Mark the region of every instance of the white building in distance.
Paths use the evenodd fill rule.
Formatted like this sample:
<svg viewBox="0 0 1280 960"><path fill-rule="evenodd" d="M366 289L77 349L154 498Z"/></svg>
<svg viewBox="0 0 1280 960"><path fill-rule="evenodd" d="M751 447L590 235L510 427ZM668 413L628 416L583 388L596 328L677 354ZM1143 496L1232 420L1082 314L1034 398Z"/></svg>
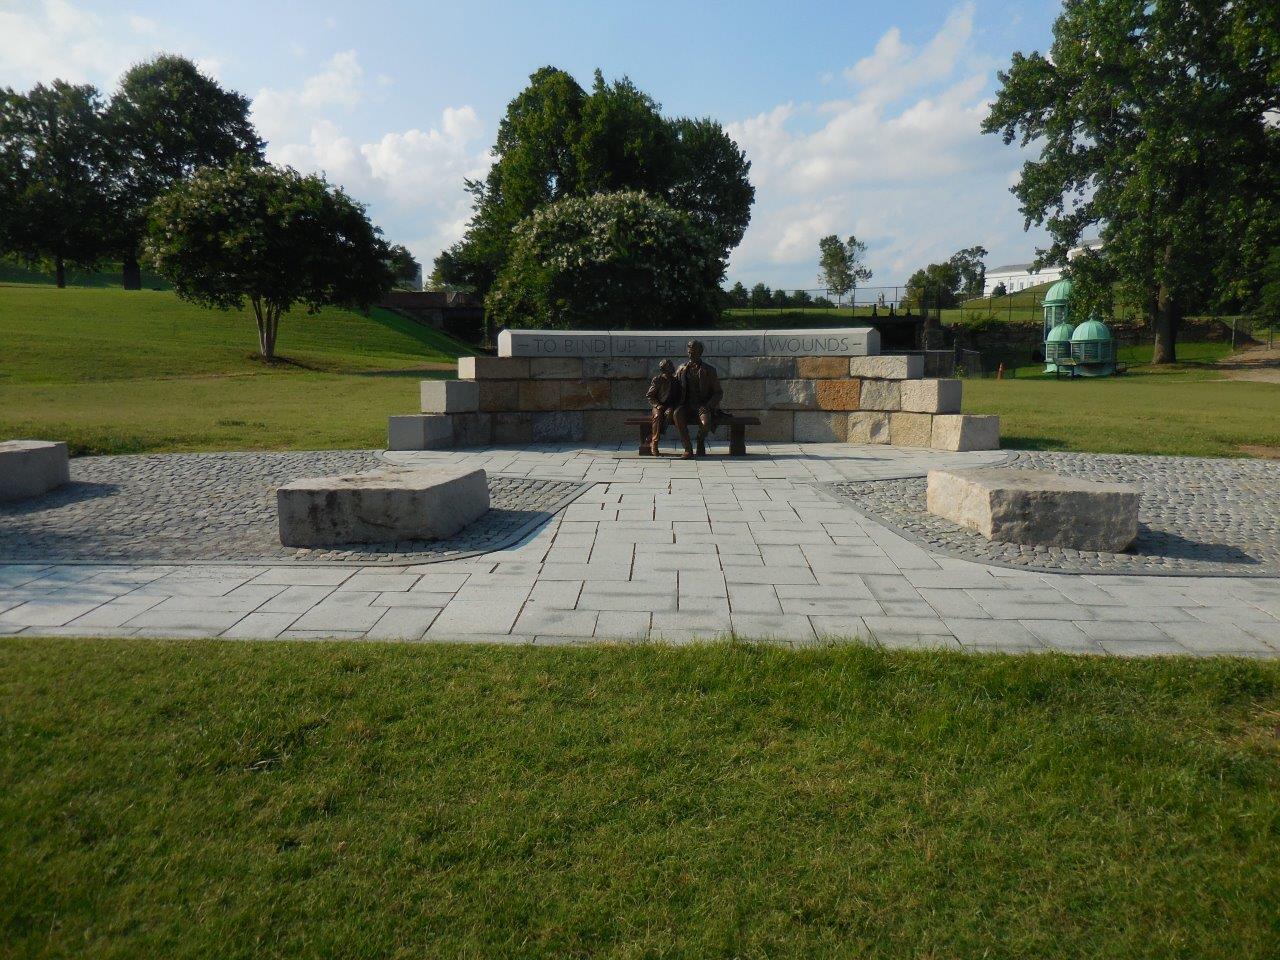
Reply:
<svg viewBox="0 0 1280 960"><path fill-rule="evenodd" d="M998 266L986 270L983 297L991 297L996 286L1003 283L1007 293L1013 293L1033 286L1054 282L1062 278L1064 268L1060 265L1048 265L1037 271L1032 270L1030 263L1017 263ZM1080 247L1072 248L1068 253L1068 260L1072 259L1086 250L1096 250L1102 246L1102 240L1088 240Z"/></svg>

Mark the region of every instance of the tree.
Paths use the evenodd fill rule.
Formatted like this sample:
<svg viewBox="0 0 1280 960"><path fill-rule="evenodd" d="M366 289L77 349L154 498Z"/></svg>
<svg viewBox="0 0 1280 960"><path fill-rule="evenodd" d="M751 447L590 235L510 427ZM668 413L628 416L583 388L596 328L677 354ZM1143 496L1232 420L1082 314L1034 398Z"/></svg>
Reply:
<svg viewBox="0 0 1280 960"><path fill-rule="evenodd" d="M820 281L831 292L836 294L838 303L842 303L844 296L856 289L858 282L871 279L872 271L864 265L863 259L867 248L865 244L851 235L843 242L835 234L822 237L819 242Z"/></svg>
<svg viewBox="0 0 1280 960"><path fill-rule="evenodd" d="M757 283L752 288L750 294L750 306L754 308L761 308L768 307L772 302L773 295L771 289L766 285L762 283Z"/></svg>
<svg viewBox="0 0 1280 960"><path fill-rule="evenodd" d="M417 288L421 283L421 267L408 249L402 245L396 244L389 247L388 265L396 285Z"/></svg>
<svg viewBox="0 0 1280 960"><path fill-rule="evenodd" d="M961 282L961 274L953 259L942 263L934 263L913 273L907 282L903 302L904 306L917 307L926 312L932 309L956 307L957 299L956 294Z"/></svg>
<svg viewBox="0 0 1280 960"><path fill-rule="evenodd" d="M675 327L713 323L719 314L721 266L716 249L686 214L640 191L624 191L561 199L539 209L515 227L512 253L485 301L489 316L499 325L544 328L592 328Z"/></svg>
<svg viewBox="0 0 1280 960"><path fill-rule="evenodd" d="M590 94L565 71L546 66L532 74L528 86L509 103L492 150L494 161L484 181L467 181L474 209L464 238L437 257L433 276L443 285L485 293L492 287L511 253L515 226L539 209L566 197L588 197L598 192L643 191L688 214L718 250L722 268L747 227L754 191L747 177L750 166L744 155L714 120L664 119L657 103L624 78L609 84L597 70Z"/></svg>
<svg viewBox="0 0 1280 960"><path fill-rule="evenodd" d="M1024 164L1019 183L1014 188L1027 224L1045 224L1053 241L1036 263L1064 262L1086 229L1098 228L1104 246L1098 256L1072 261L1073 278L1094 278L1093 291L1109 289L1103 278L1117 280L1126 298L1146 304L1155 324L1154 363L1175 362L1179 321L1188 308L1213 296L1222 282L1221 269L1251 233L1253 212L1274 186L1280 155L1280 137L1268 119L1280 106L1280 24L1274 0L1213 0L1154 3L1143 0L1071 0L1054 24L1050 55L1015 53L983 129L1025 146L1039 145L1039 157Z"/></svg>
<svg viewBox="0 0 1280 960"><path fill-rule="evenodd" d="M183 299L216 309L242 309L246 300L253 306L262 357L274 359L280 317L300 303L310 314L327 305L366 309L390 288L389 248L366 217L364 207L318 176L303 176L294 170L236 160L226 168L206 168L170 189L153 203L148 216L145 255Z"/></svg>
<svg viewBox="0 0 1280 960"><path fill-rule="evenodd" d="M791 298L791 304L793 307L802 308L813 305L813 297L805 290L801 289L795 291Z"/></svg>
<svg viewBox="0 0 1280 960"><path fill-rule="evenodd" d="M223 89L217 82L201 73L192 61L180 56L162 55L131 67L122 78L105 114L112 146L118 239L125 289L141 289L139 250L145 228L146 208L156 198L203 166L222 166L241 156L260 162L264 145L249 119L250 101L239 93Z"/></svg>
<svg viewBox="0 0 1280 960"><path fill-rule="evenodd" d="M984 288L985 280L985 267L984 260L987 255L987 250L979 244L959 251L951 257L951 262L957 269L959 276L959 291L970 297L980 296Z"/></svg>
<svg viewBox="0 0 1280 960"><path fill-rule="evenodd" d="M749 304L749 293L742 283L738 280L727 293L727 298L730 306L736 308L746 308Z"/></svg>
<svg viewBox="0 0 1280 960"><path fill-rule="evenodd" d="M94 87L72 85L59 80L48 86L38 84L25 95L8 88L0 90L0 238L4 251L29 262L52 261L58 288L65 287L66 265L93 267L107 251L108 210L106 199L107 162L100 97Z"/></svg>
<svg viewBox="0 0 1280 960"><path fill-rule="evenodd" d="M1000 280L994 287L992 291L992 297L1003 297L1007 295L1007 289L1004 282Z"/></svg>

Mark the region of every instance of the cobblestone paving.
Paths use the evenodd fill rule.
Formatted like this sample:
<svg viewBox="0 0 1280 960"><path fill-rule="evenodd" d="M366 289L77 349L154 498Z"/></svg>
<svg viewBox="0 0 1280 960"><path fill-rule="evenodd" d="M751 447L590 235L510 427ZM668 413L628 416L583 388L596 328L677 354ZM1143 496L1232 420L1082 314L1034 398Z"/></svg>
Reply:
<svg viewBox="0 0 1280 960"><path fill-rule="evenodd" d="M389 464L372 451L324 451L293 453L234 453L80 458L72 461L72 483L43 497L0 506L0 562L8 562L337 561L384 564L419 563L463 557L509 545L551 517L562 506L589 486L580 482L489 475L491 511L451 540L365 544L354 550L297 549L279 544L274 488L293 479L387 468Z"/></svg>
<svg viewBox="0 0 1280 960"><path fill-rule="evenodd" d="M1280 464L1257 460L1020 452L1009 466L1014 469L1045 470L1086 479L1131 483L1142 487L1139 538L1128 552L1121 554L1078 551L1072 549L990 542L975 532L928 513L925 506L926 480L917 478L857 483L835 483L830 486L859 510L921 544L956 557L1046 572L1142 574L1280 576Z"/></svg>

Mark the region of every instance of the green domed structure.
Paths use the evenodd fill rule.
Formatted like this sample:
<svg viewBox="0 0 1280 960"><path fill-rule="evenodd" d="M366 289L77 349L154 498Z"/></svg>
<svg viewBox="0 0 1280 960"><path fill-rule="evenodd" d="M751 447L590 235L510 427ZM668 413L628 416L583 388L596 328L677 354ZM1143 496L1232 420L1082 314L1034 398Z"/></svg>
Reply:
<svg viewBox="0 0 1280 960"><path fill-rule="evenodd" d="M1046 365L1045 372L1056 372L1058 360L1069 360L1071 356L1071 344L1072 334L1074 329L1070 323L1064 322L1053 327L1046 338L1045 343L1045 355Z"/></svg>
<svg viewBox="0 0 1280 960"><path fill-rule="evenodd" d="M1089 376L1107 376L1115 373L1115 342L1112 333L1104 323L1094 315L1075 329L1071 336L1071 354L1075 362L1075 371L1078 375Z"/></svg>
<svg viewBox="0 0 1280 960"><path fill-rule="evenodd" d="M1056 359L1069 359L1070 353L1069 343L1072 329L1069 319L1070 301L1073 290L1073 283L1068 279L1063 279L1054 283L1047 292L1043 304L1044 317L1043 334L1046 365L1044 373L1057 373Z"/></svg>

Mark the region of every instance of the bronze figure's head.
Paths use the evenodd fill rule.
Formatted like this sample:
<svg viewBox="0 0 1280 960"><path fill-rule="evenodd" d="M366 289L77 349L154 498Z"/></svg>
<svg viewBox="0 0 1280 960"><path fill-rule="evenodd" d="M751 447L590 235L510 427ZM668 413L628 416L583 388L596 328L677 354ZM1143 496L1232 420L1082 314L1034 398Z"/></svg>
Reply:
<svg viewBox="0 0 1280 960"><path fill-rule="evenodd" d="M669 376L673 374L675 369L674 364L670 359L663 359L660 363L658 368L660 373Z"/></svg>
<svg viewBox="0 0 1280 960"><path fill-rule="evenodd" d="M695 339L688 342L687 347L687 354L691 360L698 362L703 354L704 346L701 341Z"/></svg>

